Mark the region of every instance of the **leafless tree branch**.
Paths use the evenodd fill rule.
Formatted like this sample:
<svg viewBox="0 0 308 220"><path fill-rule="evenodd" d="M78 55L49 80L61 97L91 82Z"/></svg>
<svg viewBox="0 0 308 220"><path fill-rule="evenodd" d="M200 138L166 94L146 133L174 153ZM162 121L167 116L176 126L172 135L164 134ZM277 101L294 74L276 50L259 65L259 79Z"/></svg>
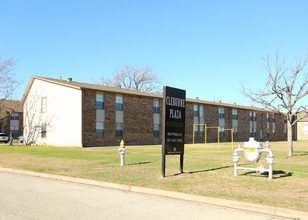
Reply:
<svg viewBox="0 0 308 220"><path fill-rule="evenodd" d="M276 59L272 65L269 55L264 60L266 64L265 67L268 74L267 81L263 90L254 90L248 89L242 86L242 90L243 94L253 101L261 105L266 109L273 111L275 113L285 115L287 119L288 129L288 154L289 156L293 155L292 130L291 128L300 120L307 117L307 112L308 106L303 104L298 106L299 101L308 94L308 76L307 71L304 71L308 60L308 54L302 59L294 58L294 67L286 67L285 62L280 62L278 51L276 54ZM299 117L300 114L305 115Z"/></svg>
<svg viewBox="0 0 308 220"><path fill-rule="evenodd" d="M152 92L161 93L162 89L162 83L157 74L153 72L153 68L148 66L139 68L135 68L135 67L127 65L120 69L116 69L116 71L112 78L107 78L103 76L99 81L93 80L96 83L107 86L117 87L134 90L145 92Z"/></svg>

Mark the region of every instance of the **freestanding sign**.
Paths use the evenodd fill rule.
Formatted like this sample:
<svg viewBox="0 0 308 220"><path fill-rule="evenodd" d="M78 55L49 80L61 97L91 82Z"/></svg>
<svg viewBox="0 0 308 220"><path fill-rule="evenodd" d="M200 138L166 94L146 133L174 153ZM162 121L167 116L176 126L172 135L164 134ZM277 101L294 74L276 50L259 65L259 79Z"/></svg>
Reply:
<svg viewBox="0 0 308 220"><path fill-rule="evenodd" d="M162 144L162 176L165 177L165 165L166 155L180 155L180 171L182 174L183 170L184 144L185 132L185 118L186 96L186 91L184 90L174 88L170 87L164 86L163 105L163 124L162 129L163 127L162 135L163 133Z"/></svg>

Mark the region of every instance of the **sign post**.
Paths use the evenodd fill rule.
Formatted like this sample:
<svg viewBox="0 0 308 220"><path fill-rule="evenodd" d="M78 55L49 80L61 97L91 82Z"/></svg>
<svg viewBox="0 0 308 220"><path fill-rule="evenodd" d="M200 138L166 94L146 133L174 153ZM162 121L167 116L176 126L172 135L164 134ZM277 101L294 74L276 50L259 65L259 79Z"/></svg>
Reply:
<svg viewBox="0 0 308 220"><path fill-rule="evenodd" d="M165 167L166 155L180 155L180 172L183 173L184 148L185 128L185 119L186 97L186 91L184 90L174 88L170 87L164 86L163 103L163 121L162 132L163 136L162 141L162 176L165 177Z"/></svg>

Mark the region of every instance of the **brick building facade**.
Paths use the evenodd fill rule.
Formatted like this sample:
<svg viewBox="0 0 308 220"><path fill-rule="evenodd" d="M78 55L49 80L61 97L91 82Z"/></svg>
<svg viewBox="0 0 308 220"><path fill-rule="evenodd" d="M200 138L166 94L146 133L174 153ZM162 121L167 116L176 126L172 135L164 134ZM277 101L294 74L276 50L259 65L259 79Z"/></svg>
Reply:
<svg viewBox="0 0 308 220"><path fill-rule="evenodd" d="M102 91L84 89L83 108L84 121L83 136L84 145L88 146L97 145L118 144L123 138L127 144L161 144L162 130L162 96L156 95L153 97L147 97L139 95L125 94L119 92L115 93L107 91L103 92L105 100L104 105L105 114L104 131L104 137L96 137L96 94ZM274 119L272 114L261 109L220 103L209 103L204 101L188 99L186 105L186 117L185 142L192 142L194 138L195 142L205 142L204 125L198 125L198 130L193 138L193 124L199 124L201 116L197 112L198 123L194 123L194 106L198 106L198 110L203 107L204 114L202 118L204 118L203 123L208 127L219 127L219 108L224 109L224 116L225 124L224 129L233 129L233 119L232 110L236 109L238 113L237 117L238 123L238 133L234 135L234 141L247 141L250 136L254 136L256 140L263 141L267 140L271 141L286 140L286 133L284 122L284 116L276 114ZM116 138L116 95L123 95L123 112L124 118L123 135ZM154 136L154 100L159 100L159 113L160 117L159 124L159 136ZM218 138L218 128L206 128L207 142L216 142ZM256 112L256 132L250 133L250 114ZM220 141L231 141L231 130L226 130L224 134L220 134ZM269 122L266 121L269 115ZM269 129L266 128L269 124Z"/></svg>
<svg viewBox="0 0 308 220"><path fill-rule="evenodd" d="M49 84L58 87L65 87L66 91L73 90L78 90L75 97L69 96L70 99L82 100L74 106L71 105L66 107L72 109L81 110L73 120L80 122L80 144L77 146L92 146L118 144L123 138L126 144L161 144L162 140L162 114L163 110L162 101L162 95L104 86L77 82L70 80L54 79L38 77L33 76L25 94L23 100L25 102L34 82L38 85L41 84L40 88L41 96L46 99L47 113L56 117L49 106L52 105L65 105L67 98L63 92L61 96L58 95L56 99L52 97L54 93L47 90ZM286 140L286 132L284 118L282 115L276 115L258 108L215 102L211 102L194 99L186 99L186 117L185 142L192 142L193 138L197 142L204 142L205 123L207 142L216 142L218 138L218 127L220 127L220 141L231 141L231 132L229 129L234 129L234 141L247 141L249 136L253 136L258 140L263 141L267 140L271 141ZM44 143L61 145L60 141L56 143L55 138L48 143L48 138L52 136L59 126L55 122L50 130L44 126ZM61 121L61 126L71 127L64 121L72 115L67 115ZM71 135L79 135L78 131ZM51 99L54 103L49 103Z"/></svg>

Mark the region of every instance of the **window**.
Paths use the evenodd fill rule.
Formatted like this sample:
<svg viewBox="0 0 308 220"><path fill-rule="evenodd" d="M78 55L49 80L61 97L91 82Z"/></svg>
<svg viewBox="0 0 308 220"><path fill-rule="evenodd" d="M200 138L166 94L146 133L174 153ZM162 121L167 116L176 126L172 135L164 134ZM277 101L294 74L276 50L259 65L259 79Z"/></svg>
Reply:
<svg viewBox="0 0 308 220"><path fill-rule="evenodd" d="M275 135L275 122L273 122L272 134L274 138Z"/></svg>
<svg viewBox="0 0 308 220"><path fill-rule="evenodd" d="M237 120L238 118L238 113L237 109L232 109L232 118L233 120Z"/></svg>
<svg viewBox="0 0 308 220"><path fill-rule="evenodd" d="M153 103L153 112L155 113L159 113L159 100L154 100Z"/></svg>
<svg viewBox="0 0 308 220"><path fill-rule="evenodd" d="M271 137L270 136L270 116L271 115L267 114L267 138Z"/></svg>
<svg viewBox="0 0 308 220"><path fill-rule="evenodd" d="M253 112L249 112L249 117L250 121L253 121Z"/></svg>
<svg viewBox="0 0 308 220"><path fill-rule="evenodd" d="M200 105L199 110L199 114L200 118L203 118L204 116L204 106ZM200 131L201 131L201 130L200 129Z"/></svg>
<svg viewBox="0 0 308 220"><path fill-rule="evenodd" d="M10 126L10 132L11 130L13 134L18 134L19 128L18 124L17 126Z"/></svg>
<svg viewBox="0 0 308 220"><path fill-rule="evenodd" d="M272 130L273 129L272 131L273 135L274 138L275 134L275 115L272 115L272 120L273 126Z"/></svg>
<svg viewBox="0 0 308 220"><path fill-rule="evenodd" d="M46 138L47 134L46 125L46 123L43 123L41 126L41 138Z"/></svg>
<svg viewBox="0 0 308 220"><path fill-rule="evenodd" d="M225 108L219 108L219 118L225 118L224 109Z"/></svg>
<svg viewBox="0 0 308 220"><path fill-rule="evenodd" d="M123 136L123 123L116 123L116 138L122 138Z"/></svg>
<svg viewBox="0 0 308 220"><path fill-rule="evenodd" d="M205 125L200 125L200 136L204 137L205 133L205 129L204 131Z"/></svg>
<svg viewBox="0 0 308 220"><path fill-rule="evenodd" d="M102 93L96 93L96 109L104 109L104 94Z"/></svg>
<svg viewBox="0 0 308 220"><path fill-rule="evenodd" d="M225 132L224 127L219 127L219 136L221 137L225 137Z"/></svg>
<svg viewBox="0 0 308 220"><path fill-rule="evenodd" d="M160 128L159 124L154 124L154 137L159 137L160 135Z"/></svg>
<svg viewBox="0 0 308 220"><path fill-rule="evenodd" d="M249 136L252 137L253 137L253 129L251 125L250 128L250 132Z"/></svg>
<svg viewBox="0 0 308 220"><path fill-rule="evenodd" d="M197 137L198 137L198 125L194 125L194 136Z"/></svg>
<svg viewBox="0 0 308 220"><path fill-rule="evenodd" d="M47 97L42 97L41 100L41 112L44 113L46 112L47 108Z"/></svg>
<svg viewBox="0 0 308 220"><path fill-rule="evenodd" d="M123 111L123 96L116 96L116 110L119 111Z"/></svg>
<svg viewBox="0 0 308 220"><path fill-rule="evenodd" d="M271 115L267 114L267 122L270 122L270 116Z"/></svg>
<svg viewBox="0 0 308 220"><path fill-rule="evenodd" d="M238 137L238 127L234 127L233 130L233 135L234 137Z"/></svg>
<svg viewBox="0 0 308 220"><path fill-rule="evenodd" d="M253 133L254 137L257 137L257 122L256 124L257 119L256 112L253 112L253 122L254 120L253 125Z"/></svg>
<svg viewBox="0 0 308 220"><path fill-rule="evenodd" d="M10 120L19 120L19 113L12 113L10 116Z"/></svg>
<svg viewBox="0 0 308 220"><path fill-rule="evenodd" d="M193 111L194 109L194 116L198 116L198 105L194 105L193 109L194 107Z"/></svg>
<svg viewBox="0 0 308 220"><path fill-rule="evenodd" d="M104 133L105 125L103 122L96 122L96 137L104 137Z"/></svg>
<svg viewBox="0 0 308 220"><path fill-rule="evenodd" d="M238 113L237 109L232 109L232 121L233 135L234 137L238 137Z"/></svg>

